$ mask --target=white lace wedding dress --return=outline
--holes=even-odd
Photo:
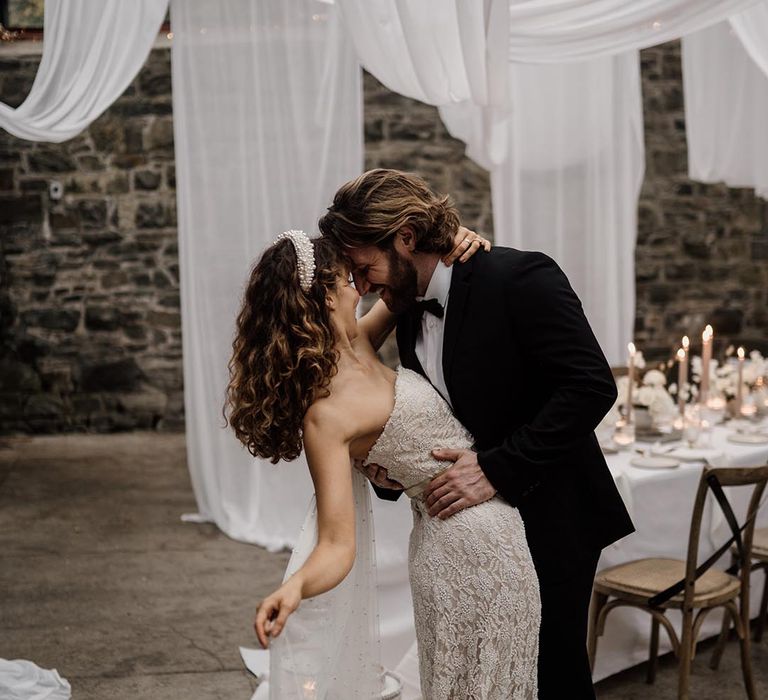
[[[387,467],[389,476],[404,485],[411,500],[414,521],[409,550],[409,569],[414,608],[423,700],[529,700],[537,697],[537,663],[540,604],[537,578],[526,540],[523,522],[518,511],[499,497],[462,511],[445,520],[430,517],[420,494],[427,482],[447,465],[430,456],[434,447],[470,448],[474,441],[433,386],[419,374],[401,367],[397,373],[394,410],[366,460]]]
[[[390,476],[409,488],[414,521],[410,542],[409,563],[423,700],[531,700],[537,697],[537,660],[540,608],[538,584],[519,512],[498,497],[460,512],[445,521],[429,516],[418,492],[447,465],[430,457],[435,447],[470,448],[473,440],[426,378],[400,367],[396,379],[394,409],[367,459],[388,468]],[[340,585],[325,594],[303,601],[271,646],[269,680],[260,685],[254,697],[283,700],[380,700],[388,695],[380,661],[374,532],[369,487],[363,475],[352,472],[356,519],[356,559],[351,572]],[[317,511],[314,497],[284,576],[287,580],[306,560],[317,542]]]

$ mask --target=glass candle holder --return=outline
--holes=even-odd
[[[702,421],[700,409],[698,404],[690,404],[685,407],[683,418],[683,438],[688,444],[689,448],[695,448],[701,434],[702,426]]]
[[[613,440],[619,449],[625,449],[635,443],[635,427],[633,422],[622,418],[616,422],[613,438]]]

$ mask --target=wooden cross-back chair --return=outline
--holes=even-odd
[[[768,466],[741,468],[703,468],[693,508],[686,560],[647,558],[615,566],[597,573],[594,583],[588,637],[589,662],[594,665],[598,637],[602,635],[608,613],[619,607],[631,607],[647,611],[651,617],[650,654],[646,681],[653,684],[657,666],[660,626],[664,627],[669,636],[673,651],[679,661],[678,698],[684,700],[690,699],[690,671],[701,626],[708,613],[721,607],[735,627],[740,643],[742,671],[748,699],[756,698],[751,663],[749,624],[749,590],[755,518],[768,480]],[[714,555],[701,565],[696,566],[704,506],[709,489],[713,491],[734,534]],[[752,493],[744,523],[739,526],[722,491],[722,486],[731,487],[753,486]],[[736,541],[739,545],[734,565],[727,573],[710,567]],[[665,612],[671,609],[682,611],[682,635],[678,636]]]
[[[756,528],[754,532],[751,552],[752,558],[752,572],[763,569],[765,575],[759,612],[755,627],[754,641],[758,643],[762,641],[768,616],[768,528]],[[721,632],[716,650],[711,663],[712,668],[717,668],[730,630],[730,618],[724,616]],[[731,548],[732,556],[732,567],[736,564],[738,557],[738,550],[735,546]]]
[[[753,542],[752,556],[756,564],[753,564],[753,570],[757,568],[761,568],[765,571],[765,576],[757,626],[756,625],[755,638],[755,642],[761,642],[768,619],[768,528],[762,528],[759,530],[755,530]]]

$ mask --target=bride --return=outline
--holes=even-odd
[[[350,466],[353,459],[383,465],[411,499],[413,522],[409,552],[409,572],[414,608],[423,700],[476,700],[529,699],[537,697],[537,657],[540,605],[537,580],[519,512],[498,496],[446,519],[430,518],[420,490],[446,466],[430,454],[437,447],[470,448],[474,441],[433,386],[419,374],[403,368],[393,371],[377,360],[376,351],[394,326],[394,318],[381,301],[358,321],[355,313],[360,297],[352,283],[346,261],[331,241],[294,231],[283,233],[253,267],[237,322],[227,399],[228,419],[237,436],[253,455],[277,461],[295,459],[304,448],[314,486],[317,503],[308,521],[316,531],[302,534],[282,585],[259,604],[254,626],[260,643],[265,648],[284,631],[283,639],[295,631],[292,641],[279,648],[285,684],[299,686],[308,658],[325,658],[311,668],[326,677],[319,687],[315,678],[304,683],[295,697],[371,699],[379,693],[377,670],[367,664],[363,630],[375,625],[375,599],[363,597],[363,604],[349,608],[346,603],[316,608],[314,629],[298,621],[312,601],[320,601],[349,585],[345,601],[361,600],[355,589],[371,585],[370,507],[365,479]],[[343,642],[345,651],[328,656],[328,647]],[[369,569],[350,574],[360,563],[362,551]],[[276,684],[274,657],[271,683]],[[336,626],[332,640],[327,629]],[[290,697],[286,690],[275,697]]]

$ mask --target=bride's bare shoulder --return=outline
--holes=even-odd
[[[350,442],[356,438],[369,433],[380,423],[386,419],[391,401],[388,397],[383,395],[386,385],[381,382],[373,382],[353,373],[336,375],[328,388],[329,392],[327,396],[317,399],[307,410],[304,420],[304,429],[331,439],[341,439],[346,442]]]
[[[346,440],[351,437],[348,433],[351,427],[350,421],[353,417],[352,413],[342,400],[337,396],[332,391],[328,396],[320,398],[313,402],[306,413],[303,422],[304,433],[311,432],[326,434],[333,434]]]

